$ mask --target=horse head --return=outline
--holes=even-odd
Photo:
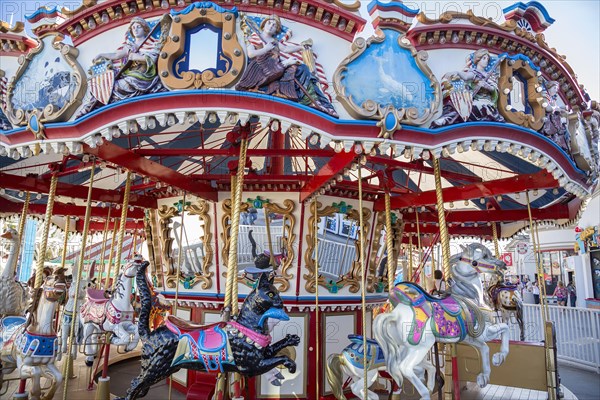
[[[488,273],[502,275],[506,268],[506,264],[502,261],[494,257],[494,256],[488,248],[478,243],[473,243],[466,246],[461,246],[462,252],[452,257],[451,262],[454,276],[472,277],[476,274]]]
[[[270,318],[273,322],[286,321],[290,319],[284,310],[284,304],[274,283],[274,277],[267,273],[262,273],[259,278],[256,286],[248,296],[245,301],[241,309],[238,319],[239,322],[259,332],[266,334],[271,328],[268,323]]]
[[[45,299],[50,302],[58,302],[59,305],[63,305],[67,299],[67,282],[64,268],[58,268],[53,274],[48,276],[43,284],[43,291]]]

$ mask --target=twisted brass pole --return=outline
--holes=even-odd
[[[70,216],[66,216],[65,220],[64,239],[62,252],[61,259],[61,268],[65,267],[67,252],[68,239],[69,235],[70,223]]]
[[[391,215],[391,200],[389,190],[385,190],[385,208],[386,230],[386,238],[387,260],[388,288],[389,295],[391,294],[394,286],[395,274],[396,266],[394,265],[395,259],[393,256],[394,249],[393,248],[393,231]]]
[[[112,269],[113,259],[117,234],[118,225],[116,221],[114,221],[111,241],[111,245],[107,267],[107,275],[105,279],[104,286],[104,290],[107,290],[110,282],[110,277]],[[104,268],[100,277],[100,281],[102,280],[102,276],[104,272]]]
[[[53,173],[51,180],[46,209],[41,245],[38,255],[34,287],[36,289],[41,286],[43,278],[43,272],[48,240],[55,197],[56,190],[58,179],[58,173]]]
[[[108,236],[108,229],[110,220],[110,216],[112,207],[109,207],[106,221],[103,234],[103,240],[100,258],[100,265],[98,269],[98,270],[100,274],[100,281],[105,268],[104,262],[105,264],[105,258],[106,244]],[[90,280],[94,278],[95,277],[91,275]]]
[[[411,281],[413,280],[413,267],[414,269],[413,262],[413,243],[412,234],[409,234],[409,238],[408,251],[409,255],[408,256],[408,276]]]
[[[416,207],[415,210],[416,221],[417,237],[417,242],[418,250],[417,248],[419,262],[417,264],[417,269],[416,273],[417,273],[416,279],[413,280],[421,284],[420,278],[421,276],[422,263],[424,267],[424,261],[421,259],[423,258],[420,234],[420,230],[418,212],[418,207]],[[411,281],[413,277],[411,275]]]
[[[96,165],[93,161],[91,171],[87,199],[84,223],[80,253],[78,261],[78,265],[77,278],[73,277],[73,283],[75,287],[72,316],[69,333],[66,360],[63,366],[64,387],[63,394],[63,400],[67,400],[69,376],[68,375],[69,369],[72,368],[72,354],[73,338],[75,330],[75,326],[78,321],[78,307],[77,305],[84,262],[85,252],[90,222],[92,203],[92,191],[94,182],[95,166]],[[65,239],[68,235],[68,229],[69,217],[67,217],[67,224],[65,230]],[[64,262],[64,254],[66,254],[65,248],[63,250],[63,264]]]
[[[117,274],[120,268],[122,253],[124,237],[126,226],[129,203],[130,192],[131,186],[131,171],[127,171],[123,201],[121,211],[121,216],[118,237],[118,241],[116,251],[116,256],[115,263],[117,266]]]
[[[365,248],[364,239],[364,231],[362,191],[362,176],[360,163],[359,162],[358,171],[358,203],[359,213],[360,247],[359,245],[360,253],[361,275],[361,296],[362,318],[363,351],[363,365],[367,366],[367,356],[368,350],[367,343],[366,310],[366,282],[367,284],[366,276],[364,246]],[[363,368],[363,393],[368,393],[368,368]]]
[[[496,223],[494,222],[492,222],[492,230],[494,246],[495,254],[495,256],[498,260],[500,257],[499,246],[498,239]]]
[[[446,222],[442,190],[440,172],[439,159],[435,157],[432,157],[434,169],[434,174],[436,193],[436,200],[438,216],[438,220],[440,231],[440,242],[442,250],[442,267],[444,274],[444,278],[446,282],[451,278],[450,261],[450,252],[448,228]]]
[[[316,394],[315,398],[319,399],[319,383],[320,379],[319,374],[319,351],[320,325],[319,321],[320,317],[319,300],[319,274],[318,237],[318,209],[317,196],[315,196],[313,200],[314,214],[314,230],[315,234],[314,238],[315,242],[315,272],[314,276],[315,284],[315,328],[316,332],[315,339],[315,347],[316,353],[315,357],[316,361],[316,373],[315,386]]]
[[[6,268],[12,268],[13,274],[16,270],[21,250],[25,229],[26,219],[27,217],[31,194],[28,190],[25,194],[25,198],[19,223],[19,227],[18,231],[19,239],[16,244],[15,252],[16,256],[11,266],[6,266]]]

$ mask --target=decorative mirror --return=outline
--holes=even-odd
[[[192,289],[196,284],[201,283],[201,288],[205,290],[212,287],[212,275],[210,271],[213,255],[211,225],[209,214],[209,203],[201,199],[196,204],[179,202],[172,207],[162,206],[159,211],[163,249],[166,254],[165,260],[168,270],[166,281],[167,287],[174,288],[178,279],[186,289]],[[200,223],[190,223],[188,219],[194,216],[199,216]],[[179,253],[182,248],[179,278],[177,276],[177,264],[180,258]],[[184,226],[181,222],[181,212],[183,212]]]
[[[387,290],[388,284],[387,259],[388,259],[387,244],[386,219],[385,212],[380,212],[377,215],[375,228],[372,241],[372,249],[369,260],[368,290],[381,293]],[[403,227],[402,221],[397,218],[396,214],[391,213],[392,220],[393,264],[397,267],[400,250]]]
[[[254,276],[257,272],[259,258],[264,260],[268,271],[274,271],[275,275],[274,281],[280,292],[285,292],[290,286],[289,282],[294,276],[289,272],[295,257],[293,246],[295,239],[294,229],[295,221],[293,214],[295,203],[291,200],[285,200],[282,206],[257,197],[241,204],[238,240],[238,281],[252,287],[254,280]],[[222,251],[222,260],[228,260],[229,254],[231,217],[231,199],[226,199],[223,203],[223,209],[224,213],[222,219],[223,232],[221,238],[224,244]]]
[[[350,292],[357,293],[360,288],[361,269],[360,262],[360,231],[358,211],[343,202],[323,207],[321,203],[317,202],[317,212],[315,216],[315,203],[308,205],[311,215],[308,228],[309,232],[306,237],[307,249],[304,255],[308,274],[304,276],[307,281],[305,287],[311,293],[315,293],[315,274],[317,270],[315,260],[315,247],[317,247],[318,255],[318,281],[320,285],[326,288],[332,293],[336,293],[340,289],[348,285]],[[371,215],[371,210],[363,208],[363,230],[365,239],[370,228],[368,221]],[[318,218],[317,225],[315,233],[315,218]],[[366,245],[365,247],[365,262],[366,260]]]

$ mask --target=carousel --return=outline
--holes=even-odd
[[[521,299],[504,281],[498,242],[527,229],[535,240],[538,223],[550,221],[558,226],[575,221],[598,182],[600,107],[587,94],[570,65],[543,37],[554,21],[539,2],[510,5],[499,22],[469,12],[447,12],[433,19],[400,3],[305,0],[234,0],[195,2],[187,0],[85,1],[77,9],[41,8],[16,23],[1,22],[0,211],[6,229],[2,243],[6,253],[0,278],[2,392],[17,399],[68,399],[74,388],[87,387],[97,399],[153,397],[154,384],[168,382],[170,392],[191,399],[342,399],[353,395],[362,398],[460,398],[461,382],[532,387],[554,400],[560,396],[553,329],[542,301],[544,343],[509,341],[507,313],[519,314]],[[139,374],[122,393],[112,390],[110,369],[116,358],[138,360]],[[51,230],[63,236],[58,268],[46,269]],[[32,241],[25,226],[34,219],[40,225]],[[89,375],[72,378],[72,367],[83,364]],[[446,290],[438,292],[440,278]]]

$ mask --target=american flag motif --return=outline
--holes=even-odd
[[[91,94],[99,101],[103,104],[107,104],[111,96],[114,83],[114,72],[112,68],[112,63],[109,61],[102,61],[99,63],[94,65],[90,68],[91,74],[89,81]]]
[[[461,117],[466,123],[470,115],[473,105],[473,98],[472,94],[465,86],[464,81],[453,81],[451,84],[453,87],[450,93],[450,99],[454,107]]]
[[[329,85],[322,65],[316,61],[318,55],[314,54],[316,73],[317,78],[321,86],[321,88],[324,93],[329,99],[331,102],[331,97],[328,92]],[[280,52],[280,60],[283,62],[291,58],[298,61],[300,63],[304,63],[304,61],[301,52],[296,52],[291,54]],[[264,44],[260,38],[255,32],[247,38],[247,42],[258,48],[262,47]],[[293,46],[298,46],[299,44],[287,40],[291,37],[291,30],[287,30],[286,33],[279,42],[284,45]]]

